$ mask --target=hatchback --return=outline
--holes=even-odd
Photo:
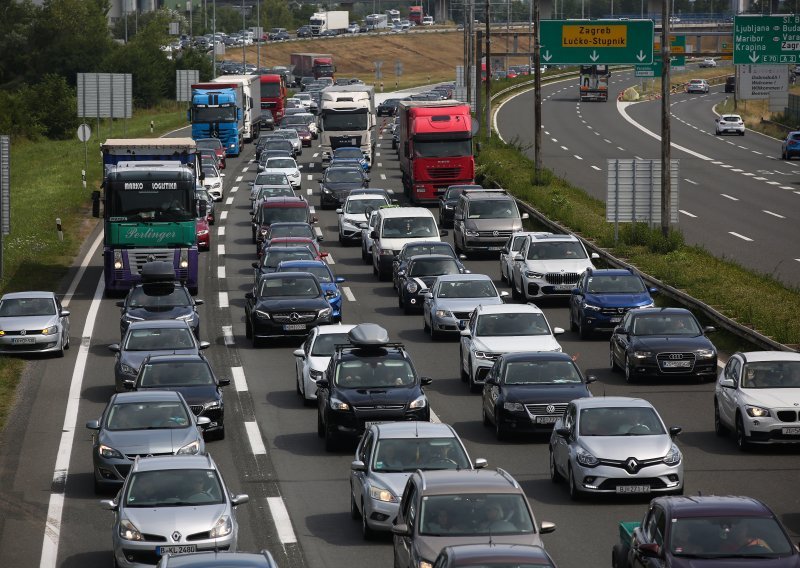
[[[800,155],[800,131],[792,131],[787,134],[786,138],[782,141],[781,152],[781,159],[786,160],[790,160],[794,157]]]
[[[64,350],[70,347],[70,311],[63,309],[60,301],[53,292],[31,291],[4,294],[0,299],[0,353],[7,354],[34,353],[52,353],[59,357],[64,357]]]
[[[723,115],[715,119],[716,126],[715,127],[715,134],[719,135],[727,133],[737,134],[741,136],[745,136],[745,125],[740,115],[732,114],[726,114],[728,115]]]

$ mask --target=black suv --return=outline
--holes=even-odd
[[[422,387],[431,384],[432,378],[418,376],[410,357],[401,343],[390,343],[387,331],[377,324],[359,324],[348,333],[350,344],[338,345],[322,378],[317,380],[318,424],[318,435],[325,439],[325,449],[332,452],[342,438],[355,439],[363,433],[366,425],[373,422],[392,421],[430,421],[430,407]]]

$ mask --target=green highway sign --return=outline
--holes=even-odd
[[[540,56],[543,64],[650,64],[653,60],[654,25],[652,20],[541,20],[540,25]]]
[[[655,35],[654,42],[654,56],[653,63],[649,65],[635,65],[635,77],[662,77],[662,66],[660,37]],[[681,68],[685,67],[686,36],[670,35],[671,68]]]
[[[737,65],[743,64],[758,65],[763,64],[800,63],[800,16],[794,15],[782,15],[780,16],[735,16],[733,32],[733,63]]]

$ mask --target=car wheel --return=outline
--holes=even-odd
[[[246,315],[245,328],[245,334],[247,339],[252,339],[252,325],[250,319]]]
[[[398,296],[398,308],[403,309],[404,309],[404,306],[403,297],[402,293],[399,293]]]
[[[369,527],[367,520],[367,515],[362,513],[361,518],[361,522],[362,536],[364,540],[372,540],[376,536],[374,530]],[[363,509],[363,503],[362,506]]]
[[[571,500],[575,501],[579,501],[582,497],[581,492],[578,488],[575,481],[573,471],[569,466],[568,473],[569,495]]]
[[[612,372],[618,371],[620,368],[617,364],[615,358],[614,359],[613,349],[609,348],[609,365]]]
[[[362,260],[365,264],[369,264],[371,262],[371,258],[367,253],[365,248],[362,244],[362,253],[361,251]]]
[[[743,130],[741,133],[740,131],[740,136],[744,136],[745,134],[745,133]]]
[[[570,327],[570,331],[574,332],[578,332],[578,327],[573,316],[573,312],[571,308],[570,311],[570,318],[569,323]]]
[[[750,449],[750,442],[748,438],[744,429],[743,420],[741,416],[737,414],[736,423],[736,430],[735,435],[737,447],[738,447],[740,451],[746,451]]]
[[[403,310],[406,315],[410,315],[414,313],[415,311],[415,307],[409,303],[405,302],[404,302],[403,306]]]
[[[65,352],[64,341],[62,337],[59,348],[55,353],[56,357],[58,358],[62,358],[65,356]]]
[[[549,454],[549,468],[550,478],[553,483],[558,483],[562,478],[561,474],[558,471],[555,464],[555,459],[554,454],[551,447]]]
[[[512,298],[515,300],[521,300],[521,292],[517,291],[516,280],[512,278],[511,283],[511,288]]]
[[[374,263],[374,259],[372,262],[373,275],[377,277],[379,277],[379,272]],[[380,278],[379,279],[380,281]]]
[[[322,438],[323,437],[325,436],[325,428],[319,411],[318,409],[317,422],[317,431],[318,437]]]
[[[720,135],[720,131],[719,130],[715,130],[715,135],[718,136]]]
[[[715,432],[717,436],[725,436],[727,433],[727,428],[722,424],[717,401],[715,401],[714,406],[714,426]]]
[[[296,394],[304,399],[304,394],[301,388],[301,375],[296,374]]]
[[[328,453],[336,450],[338,445],[335,439],[333,430],[329,425],[325,425],[324,431],[325,445],[325,449]]]
[[[68,333],[65,338],[65,343],[64,347],[65,349],[69,349],[71,345],[71,341],[70,336]]]
[[[339,233],[338,236],[338,240],[341,246],[345,247],[347,245],[346,241],[341,233]]]
[[[479,386],[474,380],[474,371],[470,360],[469,366],[468,379],[468,383],[470,392],[478,392]]]
[[[578,320],[578,332],[580,339],[585,340],[591,338],[591,330],[587,329],[583,322],[582,318]]]
[[[624,366],[624,371],[625,379],[627,383],[631,384],[635,382],[635,378],[632,367],[629,362],[625,361]]]
[[[254,229],[252,232],[251,240],[254,245],[256,242],[256,234]]]
[[[507,282],[507,280],[505,272],[504,264],[501,260],[501,282]]]
[[[496,412],[494,416],[495,434],[497,441],[503,441],[506,437],[506,431],[502,428],[500,419],[498,414]]]
[[[460,353],[460,361],[459,359],[460,374],[462,382],[467,382],[468,380],[468,376],[466,372],[464,371],[463,366],[463,347]]]
[[[441,336],[440,332],[438,330],[434,329],[436,328],[432,325],[429,326],[431,340],[434,341],[438,340]]]
[[[362,516],[358,509],[355,499],[354,499],[352,490],[353,489],[351,484],[350,507],[350,513],[352,519],[358,519]]]
[[[431,329],[425,317],[425,314],[423,309],[423,330],[427,333],[428,331],[429,333]]]
[[[484,426],[488,427],[491,425],[491,421],[482,400],[482,421]]]
[[[224,425],[222,428],[215,433],[215,436],[216,440],[224,440],[225,438],[225,430]]]

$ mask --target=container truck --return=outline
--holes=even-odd
[[[258,75],[224,75],[213,80],[213,82],[238,85],[237,98],[241,103],[237,105],[242,111],[242,139],[246,142],[251,142],[259,137],[261,108],[260,103],[261,98],[260,91],[261,82]]]
[[[332,30],[338,33],[345,33],[349,25],[349,11],[327,11],[325,12],[319,12],[312,14],[309,20],[309,24],[311,29],[312,35],[317,36],[326,31]]]
[[[374,88],[370,85],[342,85],[323,88],[319,107],[320,149],[324,166],[330,159],[332,150],[344,146],[353,146],[360,147],[366,159],[372,164],[376,141],[376,111],[374,99]]]
[[[283,117],[286,95],[286,85],[283,76],[278,74],[266,74],[260,76],[261,90],[260,107],[262,111],[268,110],[272,113],[276,126]]]
[[[409,14],[408,19],[415,25],[422,25],[422,21],[424,14],[423,10],[423,6],[411,6],[409,9]]]
[[[334,78],[335,68],[332,55],[328,54],[314,53],[292,53],[290,56],[290,62],[293,67],[293,72],[295,76],[300,78],[309,76],[313,76],[316,80],[322,77],[329,77]]]
[[[187,113],[188,119],[191,124],[191,135],[194,140],[206,138],[217,138],[221,140],[225,148],[226,156],[238,156],[241,148],[244,128],[243,111],[241,107],[242,99],[242,89],[241,85],[234,83],[211,82],[191,85],[192,93],[191,105]]]
[[[388,17],[384,14],[371,14],[365,17],[365,23],[367,31],[371,31],[375,30],[388,28]]]
[[[122,294],[140,281],[143,265],[153,261],[166,261],[173,265],[176,279],[184,283],[193,295],[198,292],[198,250],[196,238],[196,218],[206,214],[196,197],[195,189],[201,177],[194,140],[189,138],[153,138],[149,139],[108,139],[101,147],[104,168],[103,195],[98,191],[93,192],[93,217],[100,217],[100,201],[104,202],[104,239],[103,260],[105,288],[107,295]]]
[[[440,101],[401,101],[398,108],[399,118],[398,153],[404,191],[411,201],[433,203],[451,185],[474,184],[475,169],[472,149],[473,123],[469,105],[453,100]]]
[[[579,101],[599,100],[606,102],[608,99],[608,85],[610,74],[610,70],[608,65],[580,65]]]

